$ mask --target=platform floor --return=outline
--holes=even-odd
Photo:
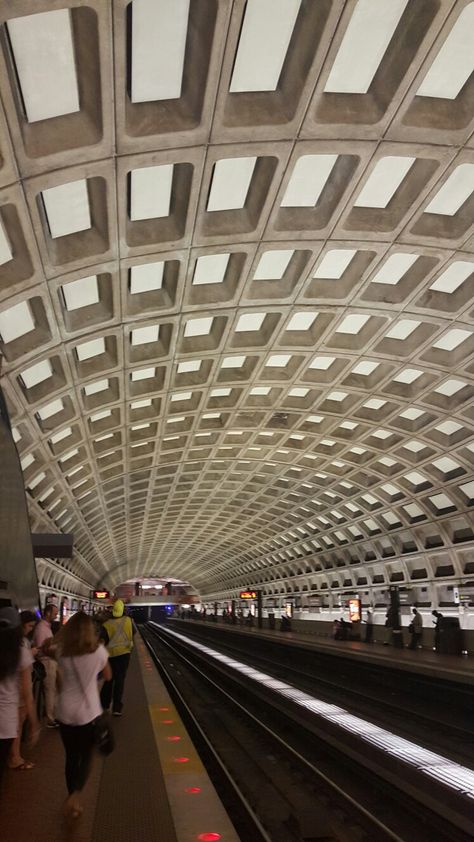
[[[37,764],[32,771],[7,771],[0,799],[0,840],[7,842],[174,842],[191,842],[199,837],[199,832],[218,829],[223,842],[238,842],[238,838],[141,638],[137,634],[137,644],[132,656],[125,687],[123,716],[112,719],[116,741],[115,751],[105,760],[96,753],[91,775],[84,790],[82,800],[84,811],[81,818],[73,822],[62,818],[62,806],[67,795],[64,776],[64,751],[58,730],[43,729],[37,746],[31,752],[24,750],[24,756]]]
[[[359,659],[387,668],[417,673],[443,680],[468,684],[474,684],[474,657],[464,656],[442,655],[428,649],[411,650],[407,648],[400,649],[379,643],[367,644],[361,641],[336,641],[331,638],[317,634],[290,632],[282,632],[278,630],[260,629],[255,625],[251,627],[239,624],[231,625],[219,620],[216,624],[212,621],[173,620],[172,623],[178,623],[181,628],[206,627],[219,630],[224,633],[232,631],[252,636],[260,636],[271,639],[279,639],[289,645],[294,645],[344,658]]]

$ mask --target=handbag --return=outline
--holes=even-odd
[[[110,715],[105,711],[94,720],[94,743],[99,752],[105,756],[107,756],[112,753],[115,747],[115,740],[110,720]]]
[[[109,714],[104,710],[99,716],[92,720],[93,728],[93,742],[98,751],[103,755],[107,756],[112,753],[115,747],[115,740]],[[74,672],[83,694],[87,698],[80,676],[73,659],[71,660]]]
[[[415,623],[411,622],[408,627],[408,632],[411,634],[415,633],[414,632],[414,624]]]

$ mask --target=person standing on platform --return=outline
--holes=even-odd
[[[48,604],[45,608],[43,614],[43,618],[36,626],[33,633],[33,647],[36,647],[38,651],[36,657],[43,665],[45,669],[44,687],[45,701],[45,706],[48,728],[57,728],[58,724],[55,718],[56,682],[57,670],[57,663],[50,648],[53,641],[52,623],[55,621],[58,614],[58,610],[56,606],[52,604]]]
[[[22,644],[23,635],[19,615],[16,609],[12,607],[0,608],[0,785],[2,780],[11,747],[14,740],[18,733],[18,712],[21,692],[26,710],[26,718],[29,724],[29,742],[32,747],[39,737],[39,729],[31,689],[31,660],[27,650]]]
[[[29,663],[29,668],[24,682],[28,684],[26,691],[24,687],[20,685],[20,702],[18,716],[18,731],[11,748],[8,764],[8,768],[14,770],[25,771],[33,769],[35,764],[27,760],[24,760],[21,753],[21,741],[24,722],[27,716],[28,700],[29,697],[33,698],[32,679],[32,668],[34,661],[34,655],[29,638],[37,622],[37,618],[33,611],[23,611],[20,615],[20,621],[22,629],[22,647],[26,652],[26,659]]]
[[[372,612],[369,608],[366,613],[366,628],[365,643],[373,643],[373,617]]]
[[[409,631],[411,626],[411,641],[408,648],[415,651],[418,647],[421,640],[423,627],[422,618],[416,608],[413,608],[412,611],[414,616],[410,624]]]
[[[82,612],[77,612],[62,629],[58,644],[58,667],[59,689],[57,699],[57,713],[59,721],[60,732],[66,755],[65,775],[68,794],[64,807],[65,816],[75,819],[81,815],[82,809],[79,798],[89,774],[94,745],[95,721],[102,713],[97,680],[98,676],[101,672],[106,680],[112,678],[106,648],[101,644],[92,618]]]
[[[134,629],[130,617],[124,615],[124,602],[119,598],[113,605],[112,618],[104,622],[104,628],[108,636],[108,642],[107,646],[112,674],[111,679],[104,682],[101,692],[101,702],[104,710],[108,710],[112,701],[112,709],[113,715],[118,716],[122,715],[123,704],[122,700],[126,675],[128,669],[133,642]]]
[[[434,639],[434,647],[436,651],[439,651],[440,633],[441,627],[444,617],[441,612],[433,609],[432,614],[435,618]]]

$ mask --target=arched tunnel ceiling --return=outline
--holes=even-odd
[[[289,577],[302,590],[396,581],[460,578],[474,572],[471,505],[473,501],[474,265],[473,2],[444,0],[161,0],[12,0],[1,7],[0,330],[4,357],[1,383],[10,409],[35,526],[74,532],[77,553],[72,568],[82,583],[114,585],[138,574],[186,578],[204,594],[227,594],[247,581],[277,592]]]

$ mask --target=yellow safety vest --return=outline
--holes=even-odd
[[[133,646],[133,631],[131,619],[127,617],[109,619],[103,624],[109,637],[109,641],[107,647],[110,657],[114,657],[125,654],[130,653]]]

